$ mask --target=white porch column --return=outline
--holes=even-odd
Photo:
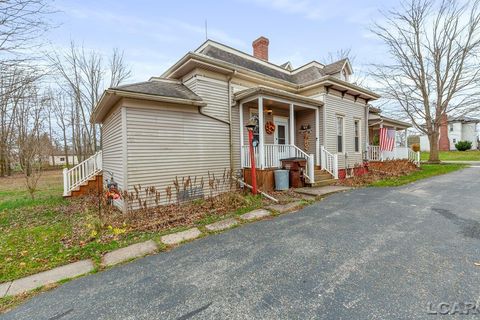
[[[295,145],[295,128],[294,109],[294,105],[290,103],[289,108],[290,113],[289,118],[289,144],[291,145]],[[292,157],[295,155],[291,154],[288,156]],[[292,149],[288,149],[290,150],[291,153],[292,151]]]
[[[319,137],[320,129],[319,111],[318,106],[315,110],[315,124],[316,122],[315,129],[315,151],[316,149],[315,155],[315,159],[316,159],[315,163],[318,167],[320,164],[320,141]]]
[[[290,104],[290,110],[289,108],[290,114],[289,118],[290,122],[289,124],[290,130],[290,134],[289,132],[290,138],[289,136],[290,143],[291,145],[295,145],[295,128],[294,109],[294,105],[292,104]]]
[[[383,161],[383,151],[381,150],[380,143],[379,145],[380,161]],[[380,129],[383,128],[383,123],[380,123]],[[379,133],[380,135],[380,130]]]
[[[244,130],[243,111],[243,103],[240,103],[239,108],[240,136],[240,161],[241,159],[240,167],[243,168],[244,168],[245,159],[244,158],[244,151],[243,153],[244,147],[243,149],[244,143]]]
[[[258,99],[258,107],[259,129],[259,143],[258,147],[259,161],[258,167],[263,170],[265,166],[264,149],[264,123],[263,102],[263,97],[260,96]]]
[[[405,136],[405,147],[408,148],[408,128],[405,128],[404,132]]]

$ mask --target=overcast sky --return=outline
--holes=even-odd
[[[321,61],[330,52],[350,48],[355,56],[354,70],[359,71],[368,64],[385,58],[385,53],[368,29],[373,20],[380,18],[380,10],[385,10],[398,5],[397,1],[379,0],[366,0],[362,1],[346,0],[338,1],[286,0],[176,1],[150,1],[142,0],[134,1],[88,0],[78,1],[58,0],[53,4],[60,12],[53,17],[59,26],[48,35],[53,46],[64,47],[72,40],[89,48],[108,53],[115,47],[124,50],[126,60],[134,73],[130,81],[143,81],[154,75],[159,75],[187,52],[195,50],[205,39],[205,20],[208,20],[208,37],[251,54],[251,44],[253,40],[262,35],[270,39],[270,61],[279,64],[290,60],[295,68],[311,60]]]

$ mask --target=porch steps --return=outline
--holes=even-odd
[[[63,198],[79,197],[84,195],[97,193],[103,189],[103,177],[102,173],[99,173],[87,180],[70,192],[70,194],[66,196]]]
[[[311,187],[318,187],[331,185],[335,183],[336,181],[330,173],[324,170],[322,170],[317,166],[314,171],[315,182],[308,185]]]

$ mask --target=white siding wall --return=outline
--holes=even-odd
[[[430,151],[430,147],[429,140],[427,135],[421,135],[420,138],[420,150],[423,151]]]
[[[477,137],[476,124],[474,123],[464,123],[461,128],[462,128],[462,140],[464,140],[472,142],[472,149],[477,149]]]
[[[101,128],[102,146],[103,151],[102,153],[103,179],[106,180],[106,179],[110,180],[112,173],[114,179],[118,184],[120,191],[125,189],[124,179],[123,158],[123,151],[122,120],[122,109],[119,107],[114,110],[104,121]],[[122,206],[122,201],[116,201],[115,205]]]
[[[326,135],[324,144],[327,150],[333,154],[337,153],[337,116],[344,116],[344,152],[338,155],[339,168],[345,168],[346,161],[349,167],[353,167],[356,164],[361,164],[363,160],[363,152],[365,145],[365,136],[364,132],[365,118],[365,106],[361,103],[356,103],[346,97],[344,98],[338,97],[332,94],[328,94],[325,98],[325,105],[324,105],[326,117],[325,122],[325,129]],[[360,152],[356,153],[354,150],[354,120],[356,119],[360,120]],[[345,162],[345,154],[348,156]]]
[[[225,124],[199,114],[196,108],[184,106],[177,108],[172,108],[159,106],[154,108],[127,107],[127,135],[128,191],[133,192],[135,186],[140,185],[144,188],[154,186],[161,192],[160,203],[167,203],[165,188],[171,186],[175,190],[173,182],[176,176],[180,180],[189,177],[193,180],[196,176],[199,182],[202,176],[204,180],[204,194],[209,196],[208,172],[214,173],[216,178],[223,178],[224,169],[229,168],[229,150],[228,135],[225,135]],[[172,200],[176,202],[175,191]]]

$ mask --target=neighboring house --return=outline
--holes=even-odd
[[[80,162],[78,162],[78,157],[74,155],[70,155],[70,153],[67,157],[64,153],[59,153],[49,157],[49,165],[52,166],[63,166],[67,164],[67,158],[68,156],[68,164],[71,165],[76,165]]]
[[[369,134],[379,123],[369,123],[370,103],[379,98],[378,94],[351,83],[352,67],[347,58],[328,65],[313,61],[295,69],[288,62],[278,66],[268,61],[268,39],[261,37],[253,42],[253,56],[209,39],[193,52],[189,52],[159,77],[153,77],[148,81],[107,89],[93,112],[92,120],[101,125],[103,151],[101,155],[104,179],[113,177],[119,188],[130,193],[138,192],[143,187],[153,186],[162,193],[177,179],[195,178],[209,180],[214,174],[217,179],[230,169],[241,178],[251,165],[248,144],[248,133],[245,127],[251,118],[257,125],[254,138],[259,145],[255,148],[257,173],[261,177],[272,177],[274,169],[280,167],[280,159],[294,157],[306,159],[305,175],[307,183],[314,185],[320,181],[320,168],[326,171],[334,178],[345,176],[347,167],[362,166],[367,157]],[[214,194],[206,182],[195,194]],[[405,128],[404,123],[389,122],[384,117],[384,124]],[[69,196],[72,185],[66,176],[65,194]],[[267,190],[273,186],[260,178],[260,187]],[[98,156],[92,162],[99,172]],[[167,197],[161,196],[160,203],[168,202]],[[173,197],[179,197],[181,191],[177,190]],[[214,193],[223,191],[216,188]]]
[[[439,146],[440,151],[456,150],[455,144],[459,141],[468,141],[472,142],[472,149],[479,149],[479,142],[478,123],[480,123],[480,119],[463,116],[457,117],[453,117],[444,115],[442,121],[440,129]],[[422,151],[430,151],[430,146],[427,135],[420,135],[420,147]]]

